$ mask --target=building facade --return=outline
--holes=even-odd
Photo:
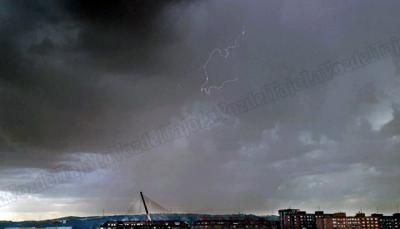
[[[196,229],[237,229],[241,228],[256,229],[278,229],[278,225],[273,222],[271,222],[267,220],[198,220],[200,221],[195,221],[191,226],[191,228]]]
[[[103,224],[99,229],[181,229],[185,228],[186,229],[190,228],[197,229],[239,229],[243,228],[252,229],[279,229],[279,225],[275,221],[271,221],[264,219],[205,219],[203,220],[199,220],[189,223],[184,222],[180,221],[110,221]]]
[[[299,209],[282,209],[284,210],[279,210],[280,222],[280,227],[283,229],[315,229],[316,227],[316,214],[308,214],[304,211],[300,211]]]
[[[280,219],[280,225],[282,229],[400,229],[400,213],[396,213],[391,216],[385,216],[382,214],[372,214],[371,216],[367,216],[363,213],[359,212],[354,216],[347,216],[346,213],[342,212],[331,214],[326,214],[322,211],[318,211],[313,214],[308,214],[305,212],[298,209],[285,209],[279,211]]]
[[[188,224],[184,222],[180,221],[110,221],[105,223],[99,228],[102,229],[186,229],[190,228]]]
[[[400,213],[396,213],[391,216],[385,216],[382,214],[373,214],[372,216],[379,218],[381,228],[384,229],[400,229]]]

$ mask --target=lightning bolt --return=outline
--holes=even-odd
[[[205,93],[209,96],[211,94],[211,90],[215,89],[218,90],[222,89],[226,84],[237,81],[240,78],[236,77],[228,80],[223,81],[220,85],[213,85],[207,86],[209,82],[208,65],[212,59],[215,55],[218,55],[224,58],[225,60],[229,58],[231,51],[232,50],[237,48],[240,47],[239,42],[239,40],[243,40],[246,33],[244,26],[241,33],[234,41],[233,44],[223,49],[217,48],[213,49],[210,53],[202,68],[205,79],[205,80],[201,86],[200,91]]]

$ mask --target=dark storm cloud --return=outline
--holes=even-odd
[[[109,71],[115,73],[119,73],[128,71],[154,73],[160,73],[162,66],[160,66],[161,62],[157,61],[159,49],[164,45],[176,42],[176,37],[173,32],[173,28],[170,24],[163,22],[163,9],[168,6],[180,2],[175,0],[161,1],[163,0],[149,1],[140,0],[130,1],[123,0],[113,1],[102,0],[95,3],[88,1],[66,1],[66,8],[71,14],[73,18],[79,22],[81,31],[76,46],[77,49],[84,52],[88,57],[88,63],[99,68],[103,71]]]
[[[1,76],[1,115],[1,128],[3,144],[2,155],[14,162],[21,160],[17,158],[25,154],[29,159],[29,155],[25,144],[32,142],[40,142],[40,134],[39,130],[44,123],[45,125],[44,117],[36,110],[40,110],[43,98],[41,84],[41,71],[35,67],[35,62],[25,57],[22,46],[23,38],[40,23],[53,24],[57,22],[56,17],[49,12],[44,4],[38,4],[27,1],[3,1],[2,6],[4,10],[1,16],[2,21],[0,29],[3,35],[0,39],[2,57],[0,65]],[[3,163],[8,164],[8,162],[3,161]],[[15,156],[15,160],[11,159]],[[51,4],[47,7],[51,7]]]
[[[0,39],[3,57],[0,64],[0,133],[1,157],[2,191],[7,191],[10,184],[29,186],[35,179],[49,176],[48,186],[54,188],[34,195],[49,202],[66,201],[76,213],[90,214],[103,205],[120,214],[138,189],[148,191],[149,195],[181,211],[262,211],[290,205],[309,208],[316,204],[331,208],[343,207],[353,209],[366,202],[356,191],[371,199],[373,203],[388,209],[399,188],[396,182],[399,140],[398,113],[398,63],[389,55],[369,61],[361,51],[369,50],[369,45],[399,37],[398,3],[390,1],[377,3],[370,1],[337,2],[312,0],[308,3],[289,1],[143,1],[99,1],[94,4],[87,1],[3,1],[0,13],[2,35]],[[189,136],[186,132],[181,136],[143,151],[147,152],[131,158],[124,157],[117,162],[106,153],[119,153],[122,144],[132,144],[146,132],[213,112],[219,104],[224,121]],[[304,70],[314,71],[327,60],[342,61],[361,54],[362,66],[337,74],[311,86],[295,82]],[[243,37],[238,48],[232,49],[229,58],[214,59],[207,69],[213,85],[233,78],[228,74],[236,73],[239,79],[206,95],[199,90],[205,79],[202,71],[211,50],[228,48],[241,33]],[[265,85],[271,86],[267,94],[280,94],[273,99],[261,102],[251,101],[250,95],[265,90]],[[63,179],[64,175],[79,168],[84,174],[77,179]],[[80,197],[91,197],[87,206],[79,205]]]
[[[102,80],[106,83],[114,78],[105,74],[120,74],[130,69],[129,75],[123,79],[132,82],[151,76],[150,72],[157,70],[157,48],[170,42],[169,37],[173,33],[168,26],[160,23],[163,9],[175,1],[99,1],[95,3],[88,1],[64,1],[60,2],[44,1],[33,2],[29,1],[3,1],[4,9],[1,30],[3,35],[0,39],[2,56],[1,67],[1,121],[3,149],[11,160],[7,164],[18,163],[39,165],[34,161],[56,156],[58,151],[64,151],[71,147],[77,150],[85,150],[84,144],[77,145],[77,141],[88,142],[106,128],[106,123],[91,126],[88,122],[102,115],[107,103],[113,103],[117,111],[136,109],[147,105],[140,99],[125,101],[114,97],[139,97],[127,91],[115,95],[113,91],[98,84]],[[18,159],[21,154],[30,159],[23,162]],[[88,143],[89,149],[93,147],[93,143]],[[108,122],[103,119],[98,122]],[[74,66],[73,70],[68,66]]]

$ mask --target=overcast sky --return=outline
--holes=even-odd
[[[145,0],[125,1],[50,1],[0,0],[0,202],[13,196],[13,201],[0,208],[0,220],[46,219],[69,215],[101,215],[104,208],[107,214],[125,214],[131,203],[136,201],[140,190],[172,211],[183,212],[277,214],[277,209],[291,207],[309,210],[346,211],[353,213],[357,211],[393,213],[400,198],[400,90],[399,61],[394,57],[388,56],[328,81],[240,115],[232,115],[208,128],[106,166],[90,168],[80,178],[64,180],[39,192],[24,194],[10,191],[10,185],[24,185],[43,175],[56,176],[75,169],[77,164],[84,164],[88,156],[118,153],[117,144],[128,143],[143,133],[211,110],[220,102],[231,102],[275,80],[287,79],[302,70],[313,68],[326,61],[349,56],[373,43],[400,37],[400,2],[393,0],[363,0],[345,1],[311,0],[307,1],[281,0],[149,1]]]

